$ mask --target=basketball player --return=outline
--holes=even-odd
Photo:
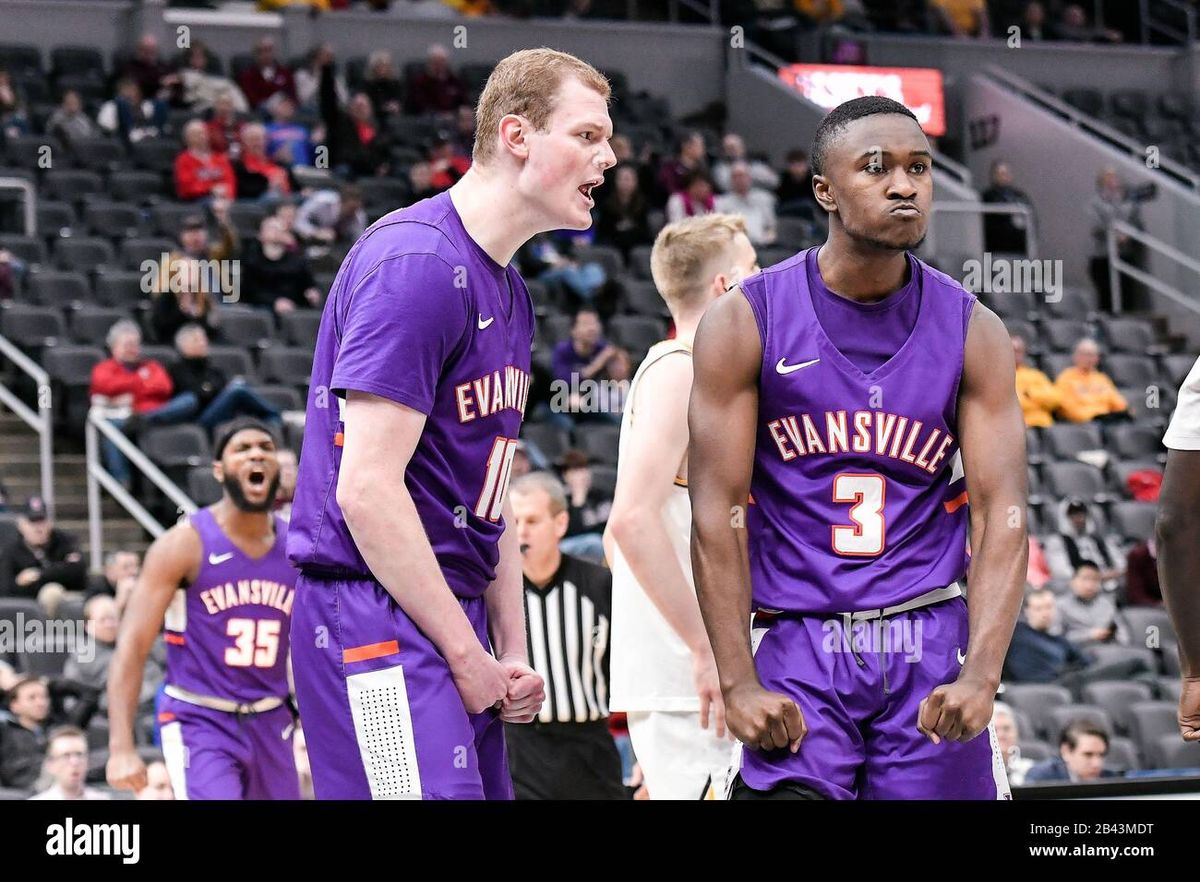
[[[1181,386],[1175,411],[1162,442],[1168,449],[1156,528],[1159,578],[1163,597],[1177,635],[1181,666],[1182,688],[1178,712],[1180,731],[1185,741],[1200,741],[1200,440],[1200,362],[1199,358]]]
[[[214,449],[214,475],[224,488],[222,500],[169,529],[148,550],[140,578],[126,609],[109,678],[110,755],[106,773],[111,786],[139,791],[147,785],[147,772],[133,745],[133,724],[146,656],[165,622],[167,666],[165,693],[159,708],[162,749],[176,799],[299,799],[292,741],[293,717],[288,704],[287,662],[296,573],[285,558],[286,522],[271,512],[280,477],[274,435],[262,421],[242,417],[221,428]]]
[[[623,415],[615,496],[607,530],[608,556],[613,568],[612,699],[614,708],[627,713],[631,741],[651,799],[696,799],[723,791],[731,755],[715,662],[697,602],[689,553],[691,523],[687,484],[687,404],[692,382],[692,344],[701,316],[718,297],[758,269],[755,250],[747,237],[743,218],[725,213],[690,218],[664,227],[651,252],[652,276],[675,321],[676,337],[652,346],[633,379]]]
[[[542,703],[545,685],[527,662],[521,563],[505,493],[528,392],[534,317],[528,291],[510,260],[523,243],[540,231],[589,228],[593,189],[616,159],[609,145],[608,82],[595,69],[571,55],[540,48],[513,53],[496,65],[480,97],[472,168],[449,191],[386,216],[369,228],[350,251],[333,285],[318,333],[306,429],[289,535],[288,555],[301,570],[293,635],[293,667],[316,793],[319,798],[512,798],[501,722],[530,722]]]
[[[828,240],[752,277],[710,309],[696,334],[694,385],[689,413],[693,556],[701,606],[719,670],[728,726],[745,747],[730,798],[997,798],[1008,795],[1002,760],[989,727],[993,700],[1021,599],[1026,563],[1024,430],[1017,400],[1012,345],[1000,320],[952,280],[909,255],[925,237],[933,192],[930,147],[912,112],[888,98],[866,97],[843,103],[822,120],[813,146],[814,194],[829,216]],[[968,525],[967,489],[970,494],[972,571],[969,609],[963,597]],[[755,607],[754,653],[746,620]]]

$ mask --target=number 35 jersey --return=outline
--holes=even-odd
[[[746,517],[753,599],[758,608],[809,614],[829,614],[893,606],[964,577],[968,556],[966,491],[959,452],[957,405],[968,322],[975,298],[953,280],[910,256],[909,263],[920,287],[920,307],[910,335],[889,359],[868,374],[855,365],[831,341],[815,313],[806,262],[817,260],[815,247],[747,279],[741,286],[756,319],[763,349],[751,500]],[[886,321],[884,312],[863,322],[862,333],[871,334],[870,320]]]
[[[501,267],[468,235],[448,192],[386,215],[370,227],[350,250],[335,279],[320,320],[308,397],[304,442],[292,511],[288,545],[288,558],[307,573],[338,578],[373,578],[348,529],[336,498],[345,437],[344,398],[350,390],[376,395],[423,414],[426,422],[403,477],[447,582],[457,596],[479,597],[494,578],[504,526],[501,511],[528,395],[534,316],[528,291],[514,266]]]
[[[248,703],[264,697],[286,697],[289,692],[286,667],[296,571],[288,562],[284,552],[288,526],[282,518],[274,515],[275,541],[269,552],[257,559],[247,556],[223,532],[210,509],[204,507],[190,516],[190,522],[201,538],[201,557],[197,578],[188,586],[179,588],[165,616],[164,638],[167,648],[167,683],[207,696]]]

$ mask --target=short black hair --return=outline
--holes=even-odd
[[[810,153],[810,162],[813,173],[817,175],[823,175],[827,151],[839,133],[850,123],[859,119],[879,114],[897,114],[906,116],[919,124],[916,116],[904,105],[892,99],[880,96],[864,96],[844,102],[833,109],[823,118],[816,131]]]
[[[229,421],[217,427],[213,449],[213,462],[219,462],[223,457],[224,450],[236,434],[242,431],[251,429],[261,431],[268,435],[277,447],[281,444],[276,433],[268,424],[261,420],[253,417],[243,416]]]
[[[1084,736],[1093,736],[1101,739],[1104,743],[1106,752],[1110,744],[1109,733],[1090,719],[1077,719],[1070,722],[1064,729],[1060,737],[1060,746],[1065,745],[1073,751],[1078,749],[1080,738]]]
[[[1083,559],[1079,563],[1075,568],[1076,574],[1085,569],[1091,569],[1098,572],[1102,569],[1096,562],[1089,559]]]

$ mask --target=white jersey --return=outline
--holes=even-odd
[[[1179,392],[1176,408],[1163,440],[1164,446],[1170,449],[1183,450],[1200,450],[1200,358],[1198,358],[1182,385]]]
[[[693,683],[691,654],[685,643],[668,623],[638,583],[619,548],[614,546],[612,562],[612,620],[610,651],[610,709],[616,711],[699,711],[699,700]],[[678,478],[661,513],[672,550],[677,558],[690,588],[695,593],[690,554],[691,511],[686,482]],[[691,347],[681,341],[669,340],[658,343],[649,350],[630,386],[622,419],[618,456],[618,476],[637,423],[637,393],[640,381],[647,369],[662,357],[679,352],[691,354]]]

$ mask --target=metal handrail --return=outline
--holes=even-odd
[[[37,412],[30,408],[7,386],[0,384],[0,401],[39,435],[39,458],[41,494],[49,514],[53,518],[55,511],[53,473],[53,398],[49,374],[6,338],[0,335],[0,353],[34,381],[37,389]]]
[[[1037,239],[1035,231],[1035,216],[1031,206],[1026,204],[974,202],[964,201],[934,201],[931,207],[931,215],[941,211],[982,215],[987,214],[995,214],[1020,215],[1025,217],[1025,256],[1029,258],[1037,258]],[[935,227],[931,217],[925,242],[930,254],[936,253],[935,244]]]
[[[1200,314],[1200,304],[1196,298],[1187,296],[1183,291],[1151,275],[1135,265],[1120,258],[1116,235],[1123,234],[1200,275],[1200,262],[1181,251],[1125,221],[1114,219],[1108,226],[1106,234],[1106,244],[1109,263],[1109,274],[1114,313],[1122,312],[1121,277],[1122,273],[1156,291],[1189,311]]]
[[[1183,16],[1185,30],[1181,31],[1161,21],[1155,21],[1152,15],[1149,0],[1140,0],[1139,5],[1141,36],[1141,43],[1146,44],[1150,43],[1150,34],[1156,32],[1172,38],[1185,45],[1189,44],[1196,39],[1196,13],[1193,8],[1175,0],[1158,0],[1161,4],[1171,7]]]
[[[983,75],[1000,81],[1005,85],[1018,91],[1025,97],[1053,111],[1075,125],[1127,151],[1140,161],[1144,161],[1146,145],[1113,128],[1039,88],[1023,78],[995,65],[987,65],[982,72]],[[1168,157],[1159,156],[1157,171],[1163,173],[1194,191],[1200,191],[1200,176],[1185,166]]]
[[[100,452],[100,434],[112,442],[129,461],[175,504],[183,514],[190,514],[198,510],[196,504],[172,481],[107,418],[104,408],[94,407],[89,409],[85,430],[89,539],[92,567],[98,569],[102,566],[103,523],[100,490],[104,489],[156,539],[168,528],[159,523],[123,485],[104,467]]]
[[[4,176],[0,178],[0,189],[17,189],[23,192],[25,236],[36,236],[36,203],[37,199],[36,190],[33,184],[24,178]]]

